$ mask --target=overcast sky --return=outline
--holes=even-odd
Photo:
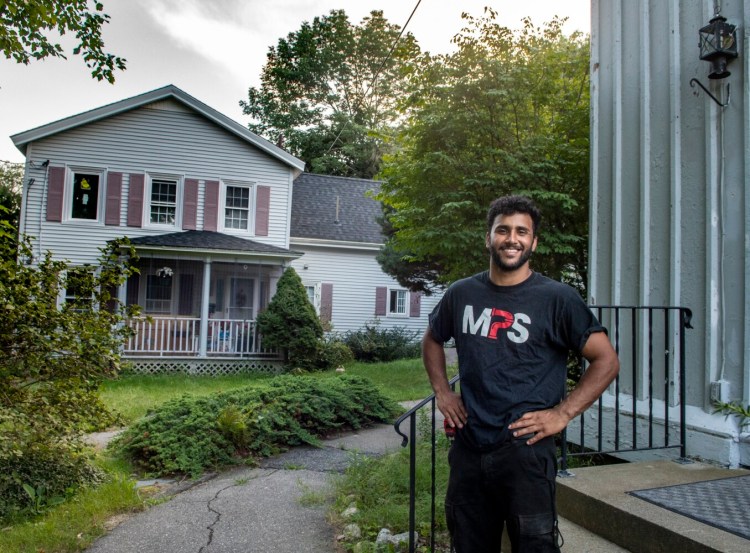
[[[0,58],[0,161],[25,161],[8,136],[170,84],[175,85],[217,110],[245,125],[250,120],[240,112],[239,101],[247,97],[247,89],[258,84],[268,47],[276,44],[279,38],[299,28],[300,24],[335,9],[344,9],[352,22],[357,23],[372,10],[381,9],[389,21],[404,27],[418,0],[172,0],[103,0],[105,11],[112,19],[102,32],[107,51],[127,59],[127,71],[116,73],[115,85],[94,80],[80,58],[71,54],[67,61],[53,59],[24,66]],[[522,17],[529,16],[537,26],[557,15],[570,18],[565,30],[590,32],[590,0],[529,0],[512,2],[505,0],[422,0],[406,30],[414,34],[422,49],[436,54],[451,51],[450,39],[461,29],[461,11],[480,16],[487,4],[499,12],[500,22],[510,27],[519,27]]]

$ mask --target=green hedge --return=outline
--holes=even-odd
[[[402,359],[419,357],[421,353],[420,332],[409,330],[404,327],[396,327],[388,329],[381,328],[378,323],[368,323],[363,327],[355,331],[350,331],[342,335],[341,339],[350,349],[356,360],[368,362],[383,362]]]
[[[398,405],[383,396],[369,380],[353,375],[340,375],[328,378],[286,375],[273,378],[265,387],[248,387],[197,398],[186,396],[166,403],[155,412],[130,427],[113,442],[112,446],[151,476],[181,473],[196,476],[209,469],[231,464],[252,462],[256,458],[272,455],[293,445],[317,443],[319,437],[344,428],[359,428],[375,422],[389,422],[399,410]]]

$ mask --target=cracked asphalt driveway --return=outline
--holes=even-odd
[[[260,468],[235,468],[194,486],[164,502],[132,517],[95,542],[86,553],[329,553],[334,550],[335,535],[326,520],[327,504],[303,505],[300,500],[305,493],[324,491],[330,484],[330,474],[342,471],[351,459],[352,451],[375,455],[397,450],[400,445],[400,438],[390,425],[379,425],[372,428],[350,433],[325,441],[322,448],[298,447],[276,457],[264,460]]]

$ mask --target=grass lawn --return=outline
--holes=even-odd
[[[155,408],[169,400],[184,395],[202,395],[234,389],[249,385],[258,385],[267,380],[270,376],[254,374],[225,376],[191,376],[179,374],[173,375],[143,375],[125,374],[114,380],[106,381],[102,386],[100,393],[103,403],[122,416],[126,424],[134,421],[143,416],[150,410]]]
[[[214,377],[210,376],[164,375],[136,375],[128,374],[104,383],[101,390],[101,395],[105,404],[121,414],[126,424],[134,421],[168,400],[185,394],[202,395],[239,388],[245,386],[260,386],[272,376],[252,374]],[[404,401],[424,398],[431,393],[430,385],[420,358],[382,363],[352,363],[345,368],[348,373],[366,377],[372,381],[388,397],[396,401]],[[322,378],[329,378],[337,375],[333,370],[319,373],[311,373]]]
[[[111,476],[108,483],[78,493],[75,498],[33,519],[16,523],[0,529],[0,552],[36,553],[40,551],[64,553],[80,553],[106,530],[105,522],[114,516],[143,509],[147,502],[134,488],[129,466],[102,454],[101,462]],[[243,375],[216,377],[198,377],[183,375],[157,376],[144,376],[129,374],[104,383],[101,389],[101,397],[106,405],[120,413],[125,424],[131,423],[167,401],[185,394],[202,395],[249,386],[261,386],[272,377],[268,375]],[[383,363],[352,363],[346,367],[347,373],[367,377],[388,397],[397,401],[421,399],[432,392],[420,358]],[[335,371],[312,373],[321,378],[336,377]]]

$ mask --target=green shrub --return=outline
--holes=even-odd
[[[271,380],[264,387],[247,387],[197,398],[185,396],[165,404],[155,412],[130,427],[113,442],[114,447],[150,475],[185,473],[195,477],[205,470],[274,454],[292,445],[317,443],[319,437],[341,428],[359,428],[371,423],[391,420],[398,410],[396,404],[383,396],[368,379],[352,375],[344,375],[323,379],[306,376],[284,375]]]
[[[278,349],[284,352],[291,367],[307,370],[315,367],[316,352],[323,335],[323,328],[314,308],[308,298],[301,280],[295,270],[289,266],[284,272],[278,282],[276,292],[266,310],[259,314],[257,318],[258,329],[262,333],[264,346]]]
[[[93,458],[91,452],[80,443],[74,440],[66,441],[49,441],[48,437],[41,437],[37,440],[30,440],[22,445],[0,455],[0,520],[9,518],[20,513],[28,513],[37,514],[49,507],[60,503],[72,495],[74,491],[83,486],[99,482],[103,473],[92,464]]]
[[[344,343],[335,339],[328,339],[319,342],[314,365],[316,370],[326,370],[339,367],[351,362],[354,360],[354,356],[350,348]]]
[[[95,267],[74,267],[63,261],[55,260],[50,252],[34,258],[28,239],[18,237],[4,220],[0,222],[0,244],[0,300],[2,311],[0,318],[0,518],[25,510],[38,511],[68,495],[77,487],[96,476],[80,441],[82,434],[107,425],[115,420],[98,398],[98,388],[102,381],[117,373],[120,362],[119,348],[132,331],[122,320],[138,312],[136,307],[120,305],[114,292],[134,271],[132,264],[136,254],[126,239],[112,241],[102,251]],[[64,291],[75,292],[75,298],[60,305],[58,301]]]
[[[343,335],[342,340],[351,350],[356,360],[370,362],[379,362],[418,357],[420,353],[420,332],[412,331],[404,327],[396,327],[388,329],[381,328],[378,322],[374,323],[366,323],[364,327],[356,331],[349,331]]]

